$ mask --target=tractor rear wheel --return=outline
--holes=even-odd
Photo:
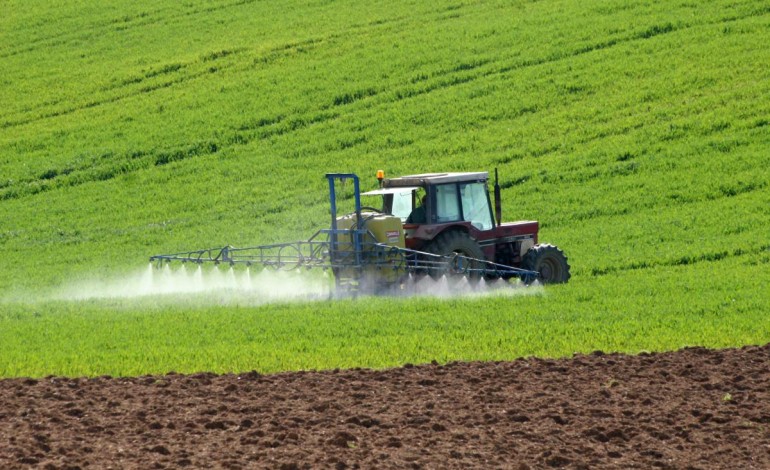
[[[485,259],[484,253],[476,241],[463,231],[453,230],[441,233],[431,242],[426,251],[435,254],[443,256],[449,256],[458,255],[476,260],[481,260]],[[449,264],[446,269],[434,271],[430,274],[434,277],[440,277],[448,271],[453,271],[460,273],[469,269],[478,269],[482,268],[481,263],[477,261],[472,261],[469,263],[460,263],[456,266],[451,265],[456,261],[452,260]],[[480,277],[478,273],[470,273],[467,277],[474,278]]]
[[[539,280],[544,284],[559,283],[566,283],[571,276],[570,269],[567,259],[562,250],[550,244],[537,245],[529,249],[522,260],[522,267],[528,270],[540,272]]]

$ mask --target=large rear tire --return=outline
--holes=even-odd
[[[476,260],[485,260],[483,251],[477,242],[470,237],[466,232],[455,230],[440,233],[427,247],[427,252],[443,256],[449,256],[458,255]],[[468,263],[461,263],[451,260],[444,269],[434,270],[430,273],[434,277],[440,277],[448,272],[453,272],[459,274],[467,273],[468,277],[473,278],[481,277],[477,272],[467,270],[477,270],[482,267],[480,262],[476,261],[472,261]]]
[[[538,280],[545,284],[562,283],[566,283],[571,276],[568,261],[562,250],[550,244],[537,245],[529,249],[522,260],[522,267],[527,270],[536,271],[540,273]]]

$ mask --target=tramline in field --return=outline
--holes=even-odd
[[[327,173],[331,213],[331,228],[318,230],[309,240],[240,248],[227,247],[151,256],[150,261],[161,265],[165,262],[183,262],[257,266],[285,270],[302,268],[331,270],[334,276],[336,294],[342,296],[363,293],[386,294],[402,290],[408,281],[427,276],[437,279],[445,276],[463,278],[471,281],[519,278],[525,285],[537,281],[544,283],[564,283],[570,278],[570,267],[563,252],[552,244],[538,244],[538,221],[502,222],[500,188],[495,171],[494,210],[489,196],[487,172],[422,174],[386,179],[382,171],[378,171],[379,188],[361,194],[359,177],[355,174]],[[353,180],[355,211],[338,217],[337,184]],[[380,208],[361,205],[361,196],[378,197],[381,202]]]

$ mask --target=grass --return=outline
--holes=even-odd
[[[509,359],[525,355],[561,356],[598,349],[633,352],[699,345],[718,347],[768,342],[767,264],[769,255],[770,96],[770,10],[761,0],[638,4],[610,0],[593,5],[565,0],[533,3],[484,1],[381,4],[374,2],[114,2],[96,7],[72,0],[55,6],[10,2],[0,41],[0,168],[0,244],[6,269],[0,270],[0,376],[130,374],[170,371],[379,367],[428,361]],[[395,175],[426,171],[475,171],[501,168],[505,219],[539,219],[542,239],[559,245],[569,255],[574,277],[566,286],[548,287],[544,296],[440,300],[376,299],[247,307],[119,301],[62,302],[47,300],[45,293],[81,279],[113,278],[142,267],[151,254],[230,244],[240,246],[305,238],[328,222],[324,172],[358,172],[372,188],[376,168]]]

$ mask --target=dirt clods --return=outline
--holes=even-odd
[[[770,468],[770,345],[724,350],[689,348],[676,352],[630,356],[597,352],[561,360],[528,358],[509,362],[427,364],[377,371],[359,369],[262,375],[256,372],[218,376],[210,373],[119,378],[104,376],[91,379],[54,377],[0,380],[0,468],[340,468],[523,468],[692,468]]]

